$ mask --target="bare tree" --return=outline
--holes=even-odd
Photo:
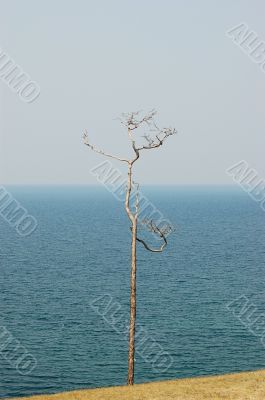
[[[141,117],[141,111],[122,114],[120,120],[122,124],[127,130],[129,141],[133,150],[133,157],[127,159],[110,154],[98,149],[90,143],[87,132],[84,133],[84,144],[94,151],[105,156],[127,163],[128,171],[128,175],[125,202],[125,209],[131,224],[130,228],[132,236],[131,247],[131,277],[130,282],[131,286],[130,299],[130,315],[129,338],[128,371],[128,377],[127,381],[128,385],[134,385],[134,365],[135,343],[136,304],[136,282],[137,260],[136,256],[137,242],[141,243],[146,250],[153,252],[162,252],[167,245],[167,241],[166,237],[172,228],[169,226],[159,228],[153,220],[148,220],[142,221],[147,229],[149,231],[157,235],[161,242],[160,247],[156,248],[151,247],[144,239],[138,237],[138,227],[140,207],[139,200],[139,185],[134,183],[132,177],[133,167],[135,163],[140,157],[142,151],[158,148],[163,144],[168,137],[176,133],[176,130],[172,128],[159,128],[154,119],[157,112],[153,110]],[[134,131],[139,128],[144,128],[148,131],[143,136],[143,145],[136,145],[136,136]],[[132,194],[135,194],[133,203],[132,200]]]

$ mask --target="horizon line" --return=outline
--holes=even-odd
[[[32,186],[65,186],[88,186],[101,187],[106,185],[99,183],[98,183],[0,183],[0,186]],[[233,182],[231,183],[143,183],[139,185],[142,186],[172,186],[176,187],[185,186],[218,186],[237,187],[237,185]]]

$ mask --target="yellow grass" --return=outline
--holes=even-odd
[[[227,399],[232,400],[265,400],[265,370],[258,371],[218,376],[186,379],[181,379],[173,381],[165,381],[145,384],[141,384],[130,387],[125,386],[75,391],[51,395],[35,396],[28,398],[23,398],[23,400],[123,400],[216,400]]]

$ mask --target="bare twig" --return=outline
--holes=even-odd
[[[140,127],[140,125],[144,124],[149,125],[152,123],[153,119],[157,112],[154,110],[152,110],[149,112],[141,118],[139,118],[139,114],[142,112],[140,111],[133,112],[129,113],[123,113],[120,118],[121,124],[125,126],[131,131],[132,131]]]
[[[174,128],[163,128],[161,129],[157,127],[155,123],[154,124],[155,129],[152,130],[152,132],[155,132],[155,138],[151,138],[150,135],[144,135],[144,137],[148,144],[137,148],[138,152],[139,151],[146,149],[152,149],[160,147],[168,137],[173,135],[177,133],[176,129]]]
[[[155,249],[155,248],[150,247],[146,242],[146,241],[137,237],[136,240],[141,243],[142,243],[145,248],[149,251],[154,252],[162,252],[166,246],[167,245],[167,241],[166,236],[172,229],[171,227],[158,228],[152,220],[150,221],[142,221],[143,224],[146,225],[148,230],[158,235],[163,241],[163,242],[160,247]]]
[[[159,128],[156,123],[154,118],[156,114],[156,110],[152,110],[140,118],[139,116],[141,111],[134,112],[128,113],[123,113],[120,119],[121,123],[127,128],[129,138],[131,142],[133,149],[135,153],[135,159],[131,160],[134,162],[139,158],[139,153],[141,150],[152,149],[160,147],[167,138],[172,135],[176,134],[176,130],[173,128]],[[137,147],[135,140],[133,136],[133,131],[142,125],[147,125],[149,132],[143,135],[143,137],[148,144]],[[154,137],[150,136],[151,133]]]
[[[129,160],[118,157],[111,154],[109,154],[103,151],[98,149],[93,145],[90,143],[89,143],[87,131],[85,131],[83,135],[84,144],[89,147],[89,148],[95,152],[106,156],[107,157],[115,159],[120,161],[129,163]]]

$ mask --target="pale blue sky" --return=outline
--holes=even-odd
[[[2,183],[20,184],[49,183],[96,183],[95,177],[90,174],[90,169],[104,159],[83,147],[81,139],[83,129],[87,128],[94,143],[106,150],[125,156],[129,153],[126,134],[115,119],[123,111],[157,108],[162,124],[175,126],[180,133],[168,141],[160,150],[146,153],[137,167],[137,181],[144,183],[187,184],[231,184],[231,178],[225,174],[226,168],[244,158],[265,179],[264,147],[265,143],[265,73],[224,34],[227,30],[243,21],[265,41],[265,0],[186,0],[133,0],[90,1],[80,0],[45,0],[0,0],[0,46],[41,86],[41,95],[33,104],[26,104],[0,80],[1,129],[0,178]]]

